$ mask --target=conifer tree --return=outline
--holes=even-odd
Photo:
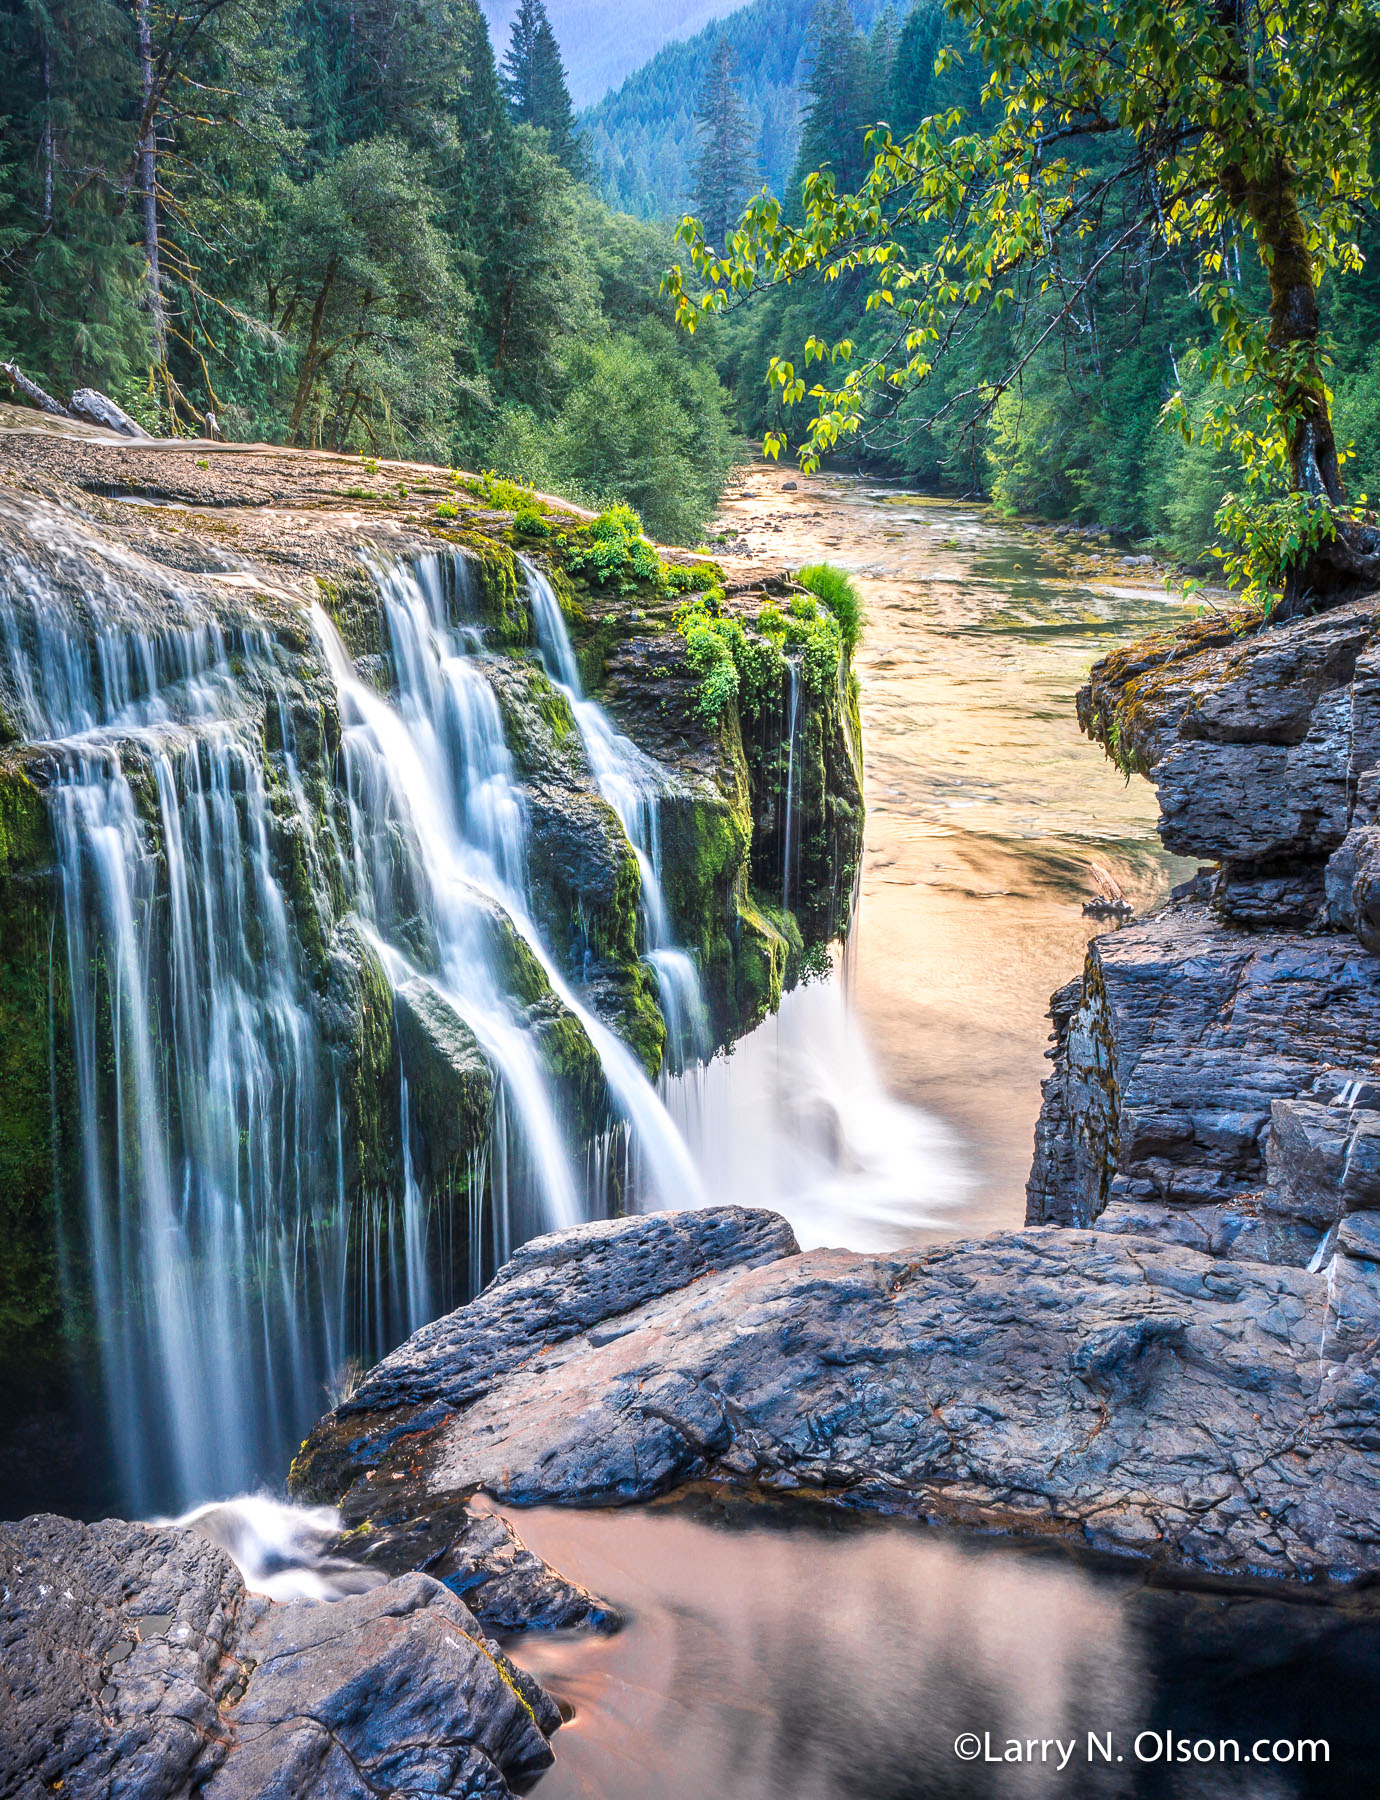
[[[875,122],[876,93],[872,54],[867,40],[857,31],[849,0],[820,0],[811,20],[806,47],[808,74],[804,85],[805,112],[793,186],[797,193],[806,173],[827,165],[833,174],[836,192],[853,191],[872,165],[865,141],[866,130]]]
[[[548,150],[566,170],[580,180],[586,177],[588,157],[584,138],[578,134],[559,47],[542,0],[522,0],[512,27],[510,46],[504,58],[502,80],[514,121],[545,132]]]
[[[693,168],[693,205],[712,243],[723,244],[738,219],[747,195],[756,181],[757,163],[751,125],[740,94],[737,57],[727,36],[722,34],[717,40],[700,90],[695,123],[700,148]]]
[[[893,64],[888,101],[888,119],[895,133],[904,134],[913,130],[928,110],[943,21],[942,8],[933,0],[920,0],[908,16],[901,31]]]

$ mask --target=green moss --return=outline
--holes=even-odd
[[[748,1031],[779,1006],[793,949],[799,958],[799,931],[791,937],[782,929],[783,915],[766,908],[751,897],[744,897],[737,907],[738,956],[736,962],[737,1012],[741,1030]]]
[[[491,648],[523,648],[532,641],[532,626],[521,569],[511,545],[472,530],[446,529],[433,523],[429,528],[432,536],[466,551],[476,584],[472,598],[477,604],[478,618],[456,622],[478,623],[486,627]]]
[[[379,1192],[395,1186],[400,1160],[398,1053],[391,988],[385,971],[374,949],[353,931],[347,935],[356,957],[356,983],[350,1085],[358,1154],[358,1184],[363,1192]]]
[[[67,1142],[64,1124],[76,1116],[69,1048],[69,1002],[64,941],[48,816],[41,796],[21,769],[0,765],[0,1080],[6,1100],[0,1115],[0,1410],[13,1399],[33,1400],[33,1388],[54,1388],[64,1373],[67,1348],[59,1254],[59,1196],[74,1147]]]
[[[384,650],[381,600],[376,585],[362,566],[358,571],[331,578],[318,576],[316,580],[323,608],[334,624],[352,659],[381,656]]]

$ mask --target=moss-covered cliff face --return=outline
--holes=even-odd
[[[68,1039],[68,994],[54,850],[48,816],[41,796],[20,765],[0,757],[0,1090],[0,1295],[0,1415],[15,1412],[20,1402],[50,1391],[63,1370],[63,1296],[59,1265],[60,1195],[72,1186],[72,1146],[62,1127],[72,1114],[73,1088]]]
[[[12,1425],[26,1395],[55,1392],[73,1353],[89,1381],[95,1365],[83,1154],[114,1166],[137,1134],[136,1078],[119,1046],[129,1004],[103,946],[104,916],[91,892],[82,899],[86,1104],[78,1096],[67,911],[95,864],[64,870],[55,831],[71,769],[70,733],[97,723],[128,811],[123,852],[134,868],[132,941],[148,959],[149,1071],[174,1164],[199,1129],[175,1073],[206,998],[186,991],[171,946],[206,897],[195,859],[213,813],[244,859],[204,924],[247,955],[247,988],[273,963],[290,1070],[265,1066],[260,1081],[292,1080],[294,1107],[319,1138],[294,1170],[304,1284],[318,1259],[341,1255],[346,1337],[368,1328],[375,1351],[403,1326],[388,1260],[402,1242],[401,1198],[408,1183],[436,1247],[435,1293],[455,1299],[492,1261],[499,1236],[478,1222],[492,1181],[491,1124],[501,1096],[492,1056],[427,975],[437,952],[415,851],[401,817],[384,830],[389,949],[361,896],[360,765],[331,656],[343,655],[368,691],[397,696],[400,674],[380,572],[409,565],[440,601],[496,705],[521,819],[518,879],[540,938],[534,949],[497,905],[488,934],[512,1025],[533,1048],[573,1164],[604,1167],[618,1120],[584,1007],[625,1041],[650,1078],[661,1069],[667,1036],[647,947],[639,858],[594,772],[575,715],[538,656],[525,557],[546,569],[559,595],[587,692],[663,771],[653,836],[670,931],[699,964],[717,1045],[751,1028],[849,920],[862,827],[856,711],[846,662],[807,684],[785,656],[766,654],[770,678],[712,717],[677,615],[684,588],[709,579],[745,630],[792,594],[784,580],[739,584],[719,568],[673,575],[643,546],[644,568],[612,581],[591,562],[594,527],[576,512],[515,519],[482,484],[321,456],[101,443],[0,431],[0,597],[10,634],[0,658],[0,1048],[7,1103],[0,1124],[0,1352]],[[26,691],[24,668],[69,654],[91,686],[91,717],[72,696]],[[246,1113],[228,1180],[250,1192],[275,1166]],[[488,805],[483,784],[457,806]],[[262,1282],[246,1252],[245,1287]]]

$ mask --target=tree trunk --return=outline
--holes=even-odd
[[[52,416],[67,418],[71,416],[65,407],[30,379],[12,362],[0,362],[0,371],[27,403]]]
[[[308,402],[315,374],[325,310],[338,268],[338,261],[333,257],[329,262],[313,308],[308,345],[303,359],[288,428],[287,441],[295,444]]]
[[[1268,345],[1278,360],[1274,382],[1277,403],[1288,422],[1288,447],[1292,490],[1338,507],[1345,495],[1318,344],[1320,321],[1318,298],[1292,168],[1279,157],[1264,175],[1248,178],[1241,169],[1227,171],[1228,197],[1249,219],[1264,261],[1270,289]],[[1283,598],[1270,616],[1279,623],[1337,604],[1380,581],[1380,531],[1342,519],[1333,538],[1306,552],[1286,571]]]
[[[1290,419],[1290,457],[1293,489],[1340,504],[1343,492],[1337,451],[1318,352],[1320,314],[1304,224],[1299,207],[1291,168],[1280,159],[1263,179],[1244,181],[1244,203],[1258,242],[1267,255],[1267,271],[1271,296],[1269,345],[1285,367],[1276,388],[1280,405]]]
[[[138,49],[143,115],[137,155],[139,189],[143,226],[149,311],[153,325],[155,360],[160,368],[167,363],[167,330],[161,276],[156,187],[156,138],[154,94],[154,64],[149,0],[137,0],[136,13]]]

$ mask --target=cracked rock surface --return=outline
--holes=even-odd
[[[1380,1570],[1375,1349],[1380,1323],[1380,1264],[1339,1250],[1326,1273],[1221,1259],[1152,1239],[1049,1227],[888,1256],[794,1249],[783,1222],[730,1207],[656,1218],[681,1253],[652,1281],[645,1235],[595,1225],[541,1240],[542,1304],[520,1338],[493,1330],[507,1281],[415,1337],[375,1370],[352,1404],[321,1421],[297,1478],[353,1515],[422,1515],[483,1489],[510,1503],[602,1504],[649,1500],[696,1479],[782,1493],[805,1491],[842,1504],[1074,1538],[1094,1548],[1152,1558],[1175,1570],[1344,1581]],[[685,1254],[692,1242],[713,1246],[711,1257]]]
[[[311,1795],[314,1800],[372,1800],[381,1793],[503,1800],[553,1761],[547,1737],[560,1722],[554,1703],[532,1679],[513,1667],[456,1595],[424,1574],[410,1574],[336,1601],[276,1603],[249,1593],[227,1554],[190,1530],[109,1520],[92,1525],[41,1514],[0,1528],[0,1794],[28,1800],[56,1792],[81,1800],[165,1800],[197,1793],[211,1800],[264,1800]]]

